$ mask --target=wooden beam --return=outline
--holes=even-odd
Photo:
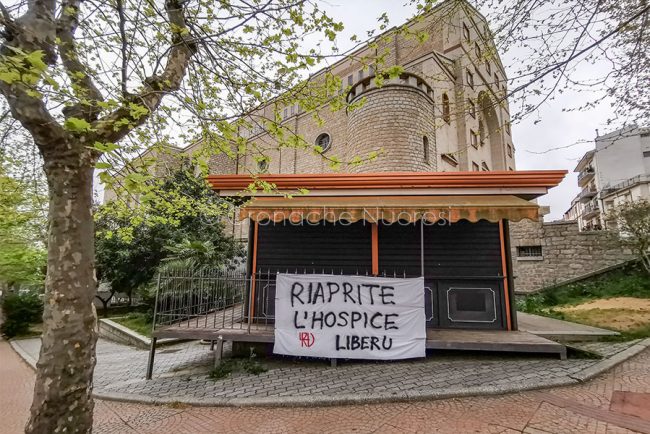
[[[379,261],[378,257],[379,253],[378,242],[378,223],[371,223],[371,232],[372,240],[371,244],[372,248],[372,275],[377,276],[379,273]]]
[[[503,280],[503,287],[504,289],[503,294],[505,302],[505,308],[507,331],[513,330],[512,329],[509,292],[508,286],[508,282],[507,253],[505,247],[505,241],[504,224],[502,219],[499,223],[500,249],[501,253],[502,270]]]
[[[252,266],[251,283],[251,293],[249,311],[249,327],[252,322],[255,314],[255,292],[257,265],[258,238],[259,224],[256,220],[254,223],[253,246]]]
[[[512,255],[510,235],[509,226],[510,228],[510,222],[506,219],[503,220],[504,238],[504,242],[506,257],[507,276],[509,300],[510,300],[511,329],[514,331],[518,330],[517,310],[515,300],[515,286],[512,259]]]

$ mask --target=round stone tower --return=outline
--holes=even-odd
[[[354,172],[403,171],[435,171],[437,168],[433,90],[423,79],[412,73],[404,73],[393,79],[386,78],[380,87],[376,85],[374,76],[364,78],[353,85],[347,97],[347,101],[351,106],[348,110],[348,127],[349,141],[344,157],[348,162],[356,157],[364,159],[372,152],[379,152],[377,159],[349,169]]]

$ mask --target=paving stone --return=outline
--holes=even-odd
[[[641,354],[587,383],[537,392],[532,391],[499,396],[435,400],[401,403],[305,408],[219,408],[151,406],[97,400],[95,433],[198,432],[544,432],[627,432],[625,415],[613,415],[609,408],[613,391],[650,392],[650,349]],[[176,352],[158,353],[154,380],[145,381],[143,375],[147,352],[100,340],[96,373],[96,389],[124,394],[151,396],[176,401],[190,400],[203,401],[225,397],[237,399],[277,399],[299,396],[315,398],[379,394],[383,396],[416,396],[436,391],[440,393],[469,390],[499,391],[525,384],[541,386],[569,380],[569,376],[594,365],[599,360],[577,359],[563,361],[547,358],[492,356],[435,356],[422,361],[391,363],[342,363],[335,370],[313,363],[302,366],[298,364],[278,365],[259,376],[244,374],[216,381],[207,378],[207,373],[178,374],[177,368],[203,364],[209,369],[211,357],[208,347],[191,343],[179,344]],[[26,416],[33,383],[33,374],[25,365],[20,363],[6,343],[0,341],[1,364],[0,391],[12,390],[11,400],[7,393],[1,392],[0,410],[3,421],[2,433],[20,432]],[[13,390],[19,390],[27,399],[13,396]],[[33,342],[25,344],[25,348],[38,351]]]

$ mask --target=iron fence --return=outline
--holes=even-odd
[[[275,282],[278,273],[304,274],[333,274],[370,275],[369,270],[360,269],[352,270],[315,268],[289,269],[284,270],[274,269],[261,270],[252,275],[248,275],[242,270],[229,270],[217,268],[197,270],[172,269],[161,271],[158,278],[153,323],[154,330],[166,327],[229,329],[263,329],[273,325],[275,317]],[[380,276],[387,277],[407,277],[407,273],[388,272],[384,271]]]
[[[204,269],[199,271],[181,270],[171,270],[163,271],[159,274],[154,315],[154,329],[169,328],[208,329],[255,331],[271,331],[275,318],[275,288],[277,273],[297,274],[370,275],[370,270],[309,268],[293,269],[276,269],[261,270],[251,276],[240,270]],[[501,281],[503,276],[425,276],[426,314],[430,321],[434,314],[436,282],[452,279],[456,281]],[[380,277],[406,278],[420,276],[406,271],[385,270],[379,273]]]

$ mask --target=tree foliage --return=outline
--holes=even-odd
[[[31,137],[40,154],[49,189],[48,269],[43,334],[33,404],[26,432],[90,432],[92,424],[93,401],[91,397],[96,337],[92,304],[96,288],[94,273],[94,231],[91,212],[94,167],[100,167],[105,173],[117,163],[153,144],[164,146],[176,140],[185,143],[198,139],[204,140],[206,155],[225,154],[231,158],[250,145],[237,139],[235,132],[244,123],[258,122],[281,135],[276,118],[268,122],[252,119],[233,122],[239,116],[247,113],[260,102],[289,89],[292,100],[303,100],[306,107],[317,107],[319,95],[327,95],[325,89],[335,85],[332,80],[322,80],[312,91],[300,73],[321,59],[318,47],[302,52],[299,44],[308,35],[324,41],[323,46],[331,46],[341,26],[310,1],[216,2],[203,0],[151,2],[132,0],[34,0],[0,5],[0,24],[3,28],[0,52],[0,89],[10,115]],[[126,173],[119,179],[130,195],[148,197],[140,190],[155,173]],[[295,138],[287,138],[289,145],[304,145]],[[108,183],[112,177],[100,175]]]
[[[100,207],[96,215],[96,261],[97,275],[100,280],[110,282],[113,290],[129,294],[151,281],[162,261],[190,260],[190,267],[197,264],[219,266],[244,253],[241,247],[226,231],[219,212],[221,207],[219,199],[203,180],[197,177],[186,167],[182,165],[167,176],[157,180],[151,191],[155,193],[153,200],[127,208],[120,202],[110,202]]]
[[[11,177],[6,173],[4,161],[0,164],[0,187],[0,247],[0,282],[9,286],[42,284],[44,278],[45,264],[45,253],[43,240],[40,236],[45,222],[40,208],[41,198],[22,182]]]
[[[650,274],[650,201],[641,198],[641,200],[627,201],[616,208],[607,218],[617,222],[621,244],[631,249],[637,257],[647,272]]]

